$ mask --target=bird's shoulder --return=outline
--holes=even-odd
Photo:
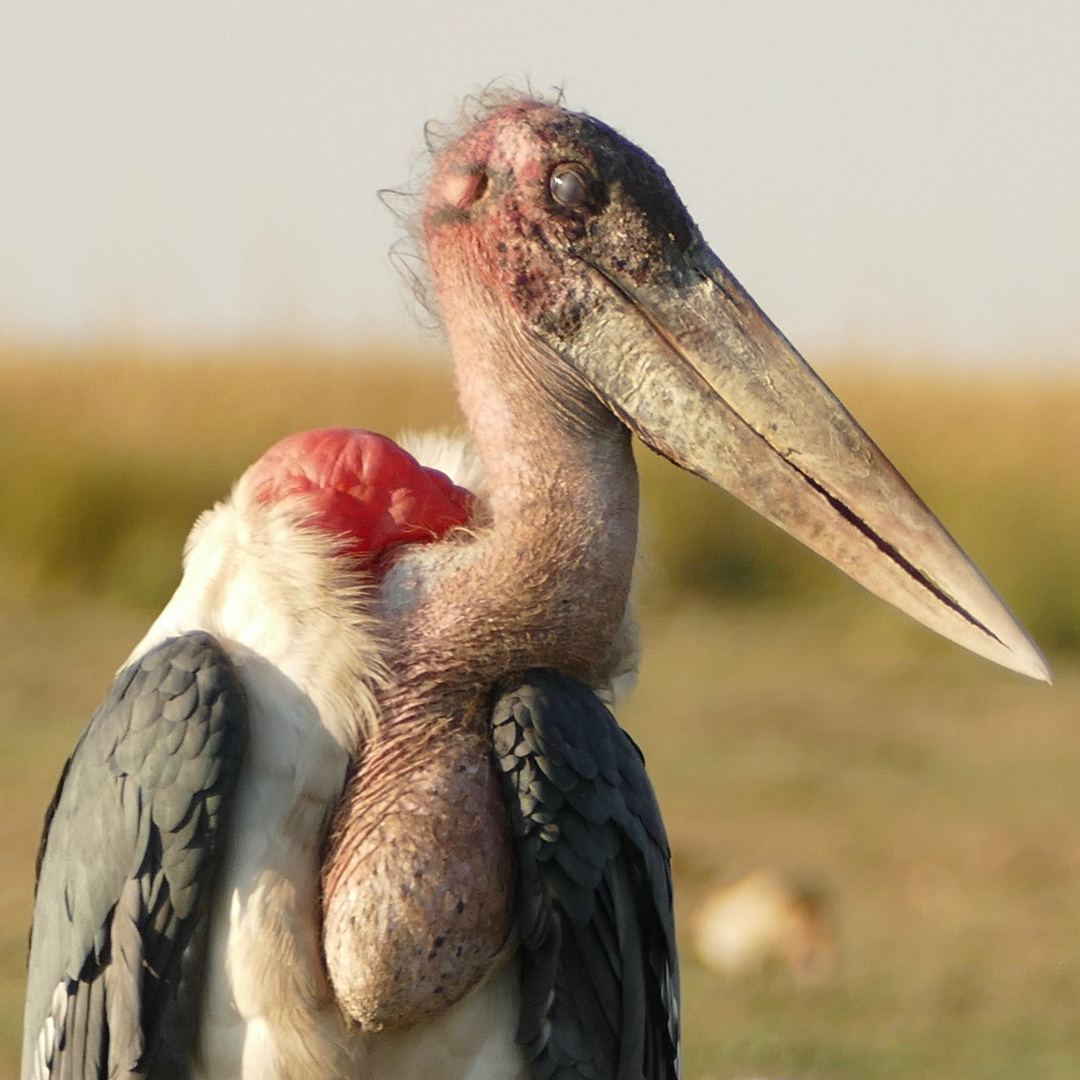
[[[47,814],[39,856],[24,1035],[24,1076],[50,1076],[63,1058],[77,1058],[76,1075],[121,1062],[132,1069],[153,1047],[153,1035],[178,1003],[185,962],[208,897],[208,880],[244,750],[247,721],[246,693],[229,653],[207,632],[192,631],[159,643],[122,670],[82,734],[66,766]]]
[[[492,713],[494,752],[517,843],[519,874],[516,922],[522,945],[521,1007],[518,1036],[535,1075],[565,1079],[633,1076],[670,1080],[678,1075],[678,980],[669,849],[660,813],[639,749],[592,690],[570,676],[535,669],[502,686]]]

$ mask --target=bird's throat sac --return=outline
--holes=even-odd
[[[324,946],[328,971],[339,1005],[366,1031],[408,1027],[450,1006],[483,980],[510,934],[517,864],[505,806],[492,765],[489,741],[459,726],[438,725],[419,737],[401,731],[380,735],[357,765],[331,827],[323,881]]]

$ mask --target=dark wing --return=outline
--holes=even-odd
[[[592,691],[575,679],[549,671],[531,671],[501,690],[492,712],[495,756],[512,819],[519,860],[517,923],[523,949],[522,996],[518,1036],[536,1080],[669,1080],[678,1076],[679,997],[669,849],[658,806],[639,750]]]
[[[22,1064],[22,1080],[143,1076],[153,1066],[158,1075],[181,1075],[183,1055],[192,1040],[199,951],[204,939],[210,879],[227,805],[241,764],[248,710],[242,685],[229,657],[211,635],[195,631],[164,642],[123,671],[84,731],[65,769],[48,815],[41,849],[30,953]]]

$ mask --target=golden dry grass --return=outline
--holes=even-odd
[[[1080,1074],[1080,756],[1076,748],[1080,703],[1080,489],[1080,380],[998,381],[847,370],[830,373],[833,385],[1052,651],[1059,682],[1054,689],[1031,685],[939,642],[872,600],[723,497],[652,459],[643,460],[648,540],[642,683],[620,716],[644,747],[672,833],[681,918],[712,879],[732,879],[757,866],[778,866],[813,884],[825,895],[840,943],[839,971],[822,986],[797,988],[779,972],[728,984],[685,962],[687,1076],[855,1078],[1072,1078]],[[195,515],[274,439],[301,426],[356,424],[388,430],[454,421],[455,411],[447,372],[392,355],[360,367],[352,356],[175,356],[155,364],[108,356],[0,357],[0,791],[0,854],[8,868],[0,893],[0,1077],[15,1076],[24,949],[37,830],[62,760],[119,663],[174,580],[183,533]]]
[[[854,628],[841,612],[823,610],[774,615],[688,609],[646,625],[649,637],[640,687],[620,717],[643,745],[673,839],[681,922],[710,879],[732,880],[757,867],[777,867],[812,885],[824,896],[839,940],[840,969],[821,986],[798,987],[780,973],[729,983],[685,962],[687,1075],[847,1078],[1068,1077],[1080,1075],[1080,829],[1080,756],[1076,748],[1080,671],[1072,662],[1060,665],[1055,689],[1036,686],[930,641],[886,611]]]

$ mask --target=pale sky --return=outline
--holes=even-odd
[[[663,164],[718,254],[805,353],[857,344],[903,354],[936,349],[957,357],[1070,358],[1080,365],[1080,4],[1075,0],[876,3],[868,0],[518,3],[507,0],[296,0],[95,0],[4,0],[0,5],[0,337],[81,339],[129,330],[152,339],[200,341],[280,334],[344,341],[419,337],[388,255],[397,228],[375,191],[407,182],[427,118],[452,118],[461,96],[501,76],[564,88],[569,106],[591,111],[643,146]]]

